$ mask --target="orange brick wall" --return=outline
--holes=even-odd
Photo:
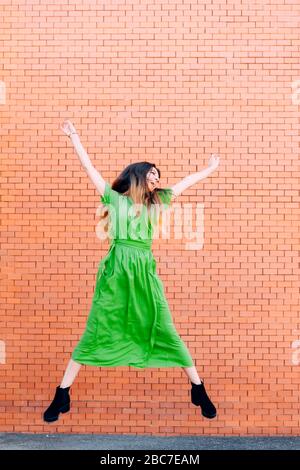
[[[164,435],[298,435],[300,431],[299,412],[300,329],[299,318],[299,96],[299,2],[295,0],[254,2],[222,1],[76,1],[7,0],[2,6],[0,79],[6,86],[6,101],[1,103],[1,342],[5,344],[6,360],[0,366],[0,432],[129,433]],[[186,250],[178,239],[156,241],[153,250],[178,332],[186,342],[219,412],[217,420],[205,420],[190,402],[188,379],[180,368],[143,369],[83,367],[72,388],[73,411],[49,426],[40,419],[58,384],[71,353],[84,328],[92,298],[98,263],[109,246],[96,237],[98,194],[81,167],[72,147],[59,128],[64,119],[71,119],[77,126],[81,139],[97,169],[111,182],[128,163],[145,160],[156,163],[162,172],[161,183],[166,187],[205,167],[212,152],[221,156],[220,168],[208,178],[185,191],[177,201],[204,204],[204,245],[202,250]]]

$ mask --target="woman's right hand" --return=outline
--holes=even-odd
[[[75,128],[73,124],[72,124],[70,120],[65,120],[67,121],[64,121],[62,126],[60,127],[63,132],[64,132],[69,138],[71,134],[76,133],[77,133]]]

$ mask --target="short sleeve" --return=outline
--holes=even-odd
[[[168,206],[171,204],[173,195],[173,191],[172,188],[168,187],[170,188],[165,188],[159,191],[158,193],[161,200],[164,205]]]
[[[115,207],[116,207],[118,203],[121,196],[122,195],[118,192],[112,189],[110,183],[107,181],[105,181],[105,187],[104,194],[100,197],[100,201],[105,205],[111,205]]]

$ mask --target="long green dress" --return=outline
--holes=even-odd
[[[147,208],[144,204],[140,213],[135,212],[133,199],[112,189],[110,184],[106,181],[104,194],[100,201],[108,208],[110,225],[112,236],[109,251],[102,259],[99,264],[91,307],[84,332],[72,353],[72,359],[78,363],[102,367],[129,366],[138,368],[155,367],[189,367],[194,366],[192,358],[184,342],[180,337],[174,325],[162,281],[156,271],[156,261],[151,250],[153,233],[156,218],[147,218]],[[153,204],[163,210],[167,209],[171,202],[172,188],[168,188],[158,193],[164,206]]]

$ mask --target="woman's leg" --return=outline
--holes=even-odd
[[[194,405],[201,407],[201,411],[203,416],[210,419],[216,417],[217,412],[215,407],[207,394],[204,386],[204,382],[200,379],[195,366],[190,367],[182,368],[192,383],[191,392],[191,400]]]
[[[60,413],[67,413],[70,409],[70,401],[71,403],[69,392],[70,387],[74,380],[79,370],[80,370],[81,364],[77,363],[72,359],[70,359],[66,369],[60,386],[57,385],[55,395],[50,405],[44,413],[43,417],[44,421],[48,422],[52,422],[57,420]]]
[[[64,388],[69,387],[71,386],[73,382],[81,367],[81,364],[80,364],[76,362],[72,359],[70,359],[70,360],[65,371],[62,381],[60,385],[60,388]]]
[[[198,374],[195,366],[191,366],[193,367],[182,367],[187,376],[191,381],[192,382],[196,384],[200,384],[202,381],[199,376]]]

